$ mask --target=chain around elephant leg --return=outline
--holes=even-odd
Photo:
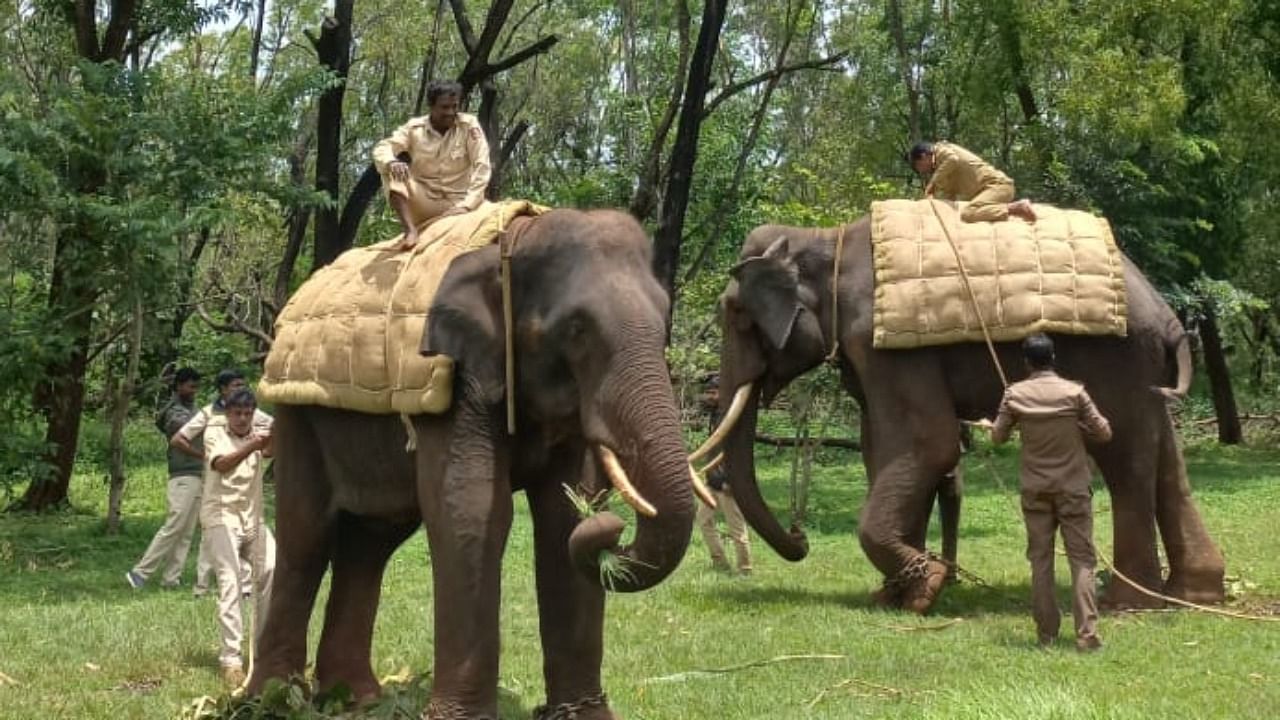
[[[948,566],[924,551],[912,557],[899,572],[893,581],[902,587],[902,605],[904,609],[924,615],[932,606],[945,582]]]
[[[533,720],[584,720],[589,717],[593,717],[591,711],[598,709],[604,709],[604,717],[613,717],[607,710],[608,704],[607,695],[603,692],[593,695],[589,695],[569,703],[561,703],[553,706],[547,705],[538,706],[533,713]]]
[[[433,699],[429,703],[427,707],[420,716],[420,720],[497,720],[496,716],[469,714],[464,706],[453,701]]]

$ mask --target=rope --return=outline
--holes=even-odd
[[[831,311],[831,350],[823,361],[829,363],[836,362],[839,348],[838,321],[838,310],[839,302],[838,291],[839,271],[847,225],[842,223],[837,232],[835,252],[833,260],[833,267],[831,285],[832,306]]]
[[[962,280],[964,286],[970,299],[971,304],[980,324],[988,350],[1001,381],[1003,387],[1007,388],[1009,384],[1007,377],[997,355],[988,327],[971,285],[969,277],[958,248],[946,224],[938,210],[938,201],[930,196],[929,202],[935,216],[939,223],[956,259]]]
[[[505,365],[507,405],[507,430],[509,435],[516,435],[515,403],[515,366],[513,317],[511,275],[511,257],[514,241],[509,235],[504,220],[504,213],[500,210],[497,215],[500,256],[503,314],[505,329]]]

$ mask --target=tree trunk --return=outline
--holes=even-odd
[[[1022,50],[1022,31],[1016,3],[1004,0],[996,5],[995,17],[998,27],[998,33],[1008,66],[1014,92],[1018,100],[1024,123],[1029,124],[1034,123],[1040,114],[1031,88]]]
[[[688,204],[697,152],[704,103],[717,51],[721,29],[725,19],[727,0],[706,0],[696,46],[692,54],[676,137],[670,158],[667,187],[664,196],[659,224],[654,240],[654,273],[673,301],[669,307],[674,308],[677,269],[679,264],[684,222]]]
[[[353,0],[335,0],[334,16],[325,18],[319,38],[312,40],[320,63],[337,77],[339,82],[322,94],[317,106],[317,147],[315,177],[315,189],[327,194],[331,202],[327,207],[320,208],[315,212],[313,271],[328,264],[349,247],[343,245],[340,229],[339,203],[340,181],[340,159],[342,128],[342,110],[349,67],[352,32]]]
[[[107,533],[113,535],[119,533],[122,501],[126,478],[124,468],[124,431],[131,400],[138,377],[144,322],[141,297],[134,299],[131,322],[132,328],[127,365],[123,381],[117,388],[118,377],[109,370],[108,394],[111,398],[111,426],[109,448],[109,467],[110,483],[107,518]]]
[[[76,226],[60,232],[56,246],[49,296],[50,315],[58,321],[59,332],[66,340],[68,349],[45,364],[43,379],[35,390],[33,404],[46,421],[46,452],[43,459],[51,469],[45,477],[33,478],[25,494],[15,507],[22,510],[41,511],[65,504],[77,449],[85,390],[84,382],[93,325],[93,309],[97,293],[81,268],[77,256],[88,239],[81,237],[84,228]]]
[[[895,47],[899,73],[906,93],[908,104],[908,130],[913,141],[923,139],[920,106],[920,92],[909,48],[907,44],[900,0],[889,0],[886,6],[886,21]]]
[[[252,31],[249,74],[250,79],[256,84],[260,58],[267,0],[257,0],[256,17]]]
[[[677,0],[677,27],[679,48],[677,62],[677,70],[673,80],[670,95],[666,109],[656,128],[646,156],[642,163],[637,185],[629,205],[629,213],[642,223],[648,221],[659,202],[658,188],[661,178],[661,156],[671,127],[675,122],[683,95],[690,54],[690,16],[686,0]]]
[[[1223,444],[1239,444],[1243,441],[1242,429],[1236,404],[1229,370],[1222,347],[1222,343],[1215,312],[1212,307],[1206,304],[1200,326],[1206,369],[1210,384],[1215,411],[1218,421],[1219,442]]]

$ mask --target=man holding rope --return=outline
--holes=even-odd
[[[1030,377],[1007,387],[995,423],[985,420],[976,424],[991,429],[994,444],[1006,442],[1016,424],[1022,437],[1021,468],[1021,503],[1028,535],[1027,557],[1031,564],[1033,614],[1041,647],[1048,647],[1056,641],[1061,618],[1054,592],[1055,531],[1060,525],[1073,579],[1072,609],[1075,625],[1077,650],[1088,653],[1103,646],[1097,632],[1097,611],[1094,576],[1096,555],[1092,540],[1091,474],[1083,441],[1108,442],[1111,437],[1111,428],[1081,385],[1058,376],[1053,370],[1054,348],[1052,340],[1044,334],[1034,334],[1021,344]]]

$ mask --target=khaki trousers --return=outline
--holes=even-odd
[[[746,522],[731,493],[723,490],[711,490],[719,509],[724,515],[728,528],[729,537],[735,546],[738,571],[750,571],[752,567],[748,532]],[[715,566],[729,567],[724,548],[720,540],[716,524],[715,512],[699,501],[696,522],[701,532]]]
[[[961,213],[961,221],[966,222],[996,222],[1008,220],[1008,212],[1007,205],[1014,201],[1016,192],[1015,187],[1012,183],[999,183],[987,187],[971,199],[969,203]]]
[[[251,567],[253,592],[253,624],[256,642],[263,626],[270,599],[270,593],[275,561],[275,540],[270,528],[263,524],[256,528],[243,528],[221,525],[204,529],[218,586],[217,617],[221,638],[219,661],[223,667],[243,667],[241,648],[243,636],[243,624],[241,612],[241,599],[246,588],[241,583],[241,561],[247,561]]]
[[[199,518],[199,510],[203,479],[197,475],[179,475],[169,478],[167,492],[168,512],[165,521],[132,571],[145,580],[153,575],[163,567],[162,584],[166,586],[174,586],[179,584]],[[196,575],[197,585],[209,574],[210,565],[203,541],[198,552]]]
[[[428,197],[425,188],[411,176],[407,181],[393,180],[389,174],[382,177],[389,196],[393,193],[398,194],[406,198],[409,202],[410,215],[415,228],[427,221],[440,215],[451,208],[456,204],[455,200]]]
[[[1094,577],[1096,560],[1092,537],[1092,512],[1090,495],[1082,495],[1023,491],[1022,508],[1028,536],[1027,557],[1031,565],[1033,614],[1040,639],[1056,638],[1060,623],[1060,613],[1055,596],[1054,562],[1055,558],[1055,532],[1060,525],[1070,567],[1072,582],[1072,606],[1077,644],[1097,637],[1097,612]]]

